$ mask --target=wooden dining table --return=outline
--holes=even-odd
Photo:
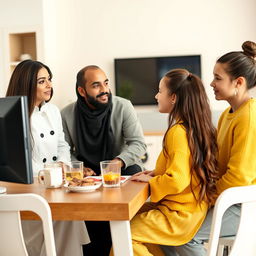
[[[46,199],[50,206],[53,220],[75,220],[98,221],[109,221],[110,225],[114,256],[133,256],[130,227],[130,221],[144,203],[149,198],[149,187],[148,183],[141,183],[128,180],[119,187],[115,188],[106,188],[102,186],[96,190],[91,192],[81,192],[77,193],[68,191],[66,187],[47,189],[35,180],[33,184],[21,184],[6,182],[0,182],[0,186],[7,187],[7,194],[34,193],[40,195]],[[21,215],[22,219],[32,220],[39,219],[33,212],[22,212]]]

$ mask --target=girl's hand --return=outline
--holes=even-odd
[[[144,182],[148,183],[150,179],[151,180],[153,177],[149,174],[151,174],[151,172],[147,174],[142,173],[141,175],[134,175],[129,179],[131,180],[140,182]]]
[[[132,177],[140,176],[144,174],[147,175],[149,175],[153,177],[154,175],[153,171],[146,170],[141,172],[140,172],[133,175]]]

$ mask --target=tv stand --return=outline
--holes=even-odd
[[[7,187],[0,187],[0,194],[5,193],[7,191],[6,188]]]

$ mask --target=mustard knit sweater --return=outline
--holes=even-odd
[[[133,240],[151,243],[157,243],[169,245],[181,245],[191,240],[200,227],[206,215],[208,208],[208,204],[204,201],[199,205],[192,192],[191,185],[195,195],[198,199],[199,191],[198,181],[197,177],[191,177],[191,155],[187,139],[185,128],[180,124],[176,124],[168,131],[166,139],[166,146],[168,153],[168,158],[164,155],[163,150],[159,155],[154,173],[156,176],[149,181],[151,192],[151,201],[157,203],[157,207],[158,211],[150,211],[146,214],[137,215],[132,222]],[[150,230],[150,234],[154,233],[154,239],[146,241],[143,234],[146,230]],[[157,219],[157,226],[153,225]],[[141,228],[143,231],[141,234]],[[164,229],[164,235],[162,231]]]
[[[230,107],[224,111],[219,120],[218,127],[218,145],[219,149],[218,160],[218,165],[221,176],[222,175],[221,179],[217,183],[217,191],[219,194],[226,189],[230,187],[251,185],[256,184],[256,155],[255,151],[256,147],[256,99],[250,99],[239,107],[234,113],[230,113],[231,108]]]
[[[198,204],[192,193],[190,184],[192,184],[195,196],[198,198],[199,192],[198,180],[193,176],[191,180],[191,155],[187,139],[185,128],[181,124],[177,124],[168,131],[166,139],[167,150],[169,157],[166,157],[162,151],[159,156],[156,165],[154,173],[155,177],[150,180],[151,198],[152,202],[161,202],[161,204],[165,205],[171,210],[194,211],[201,211],[202,209]]]

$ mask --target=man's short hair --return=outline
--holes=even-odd
[[[97,70],[95,69],[101,69],[98,66],[94,65],[91,65],[87,66],[82,69],[77,73],[76,82],[76,88],[80,87],[84,87],[84,86],[86,82],[84,75],[87,70],[93,69]]]

